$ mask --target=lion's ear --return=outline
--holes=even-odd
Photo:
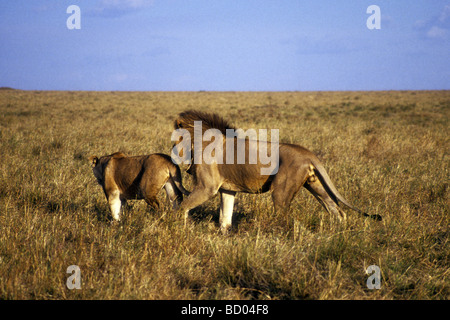
[[[182,128],[182,123],[178,118],[175,122],[175,127],[176,129],[181,128]]]
[[[89,159],[89,161],[94,168],[97,165],[98,161],[98,157],[96,156],[90,156]]]

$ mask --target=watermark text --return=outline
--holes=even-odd
[[[249,129],[245,131],[241,129],[226,129],[225,136],[219,129],[210,129],[203,131],[202,125],[202,121],[194,121],[193,138],[188,130],[184,129],[177,129],[172,132],[171,141],[177,142],[171,152],[172,161],[177,164],[191,164],[193,160],[193,164],[257,164],[261,165],[261,175],[272,175],[278,173],[279,159],[279,129],[270,129],[271,142],[268,142],[268,133],[266,129],[259,129],[258,133],[253,129]]]

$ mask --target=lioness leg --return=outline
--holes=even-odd
[[[160,208],[160,204],[158,200],[155,195],[155,197],[145,198],[146,203],[152,208],[153,208],[157,210]]]
[[[323,186],[319,179],[313,176],[308,181],[304,186],[307,190],[311,192],[322,205],[329,213],[333,213],[337,215],[337,216],[341,222],[346,220],[346,215],[345,213],[330,196]]]
[[[119,190],[115,190],[111,192],[110,193],[108,197],[108,201],[113,219],[117,221],[121,220],[120,219],[120,211],[122,204],[122,202],[120,198],[120,194]]]
[[[155,177],[154,179],[146,178],[148,177],[144,175],[142,179],[141,188],[143,193],[143,197],[147,204],[151,207],[157,210],[160,208],[160,204],[157,198],[157,196],[162,187],[163,187],[164,183],[165,182],[158,178],[160,177]]]
[[[172,205],[173,209],[177,209],[181,202],[183,198],[181,191],[178,189],[175,183],[171,177],[170,177],[164,186],[167,196],[169,200]]]
[[[221,191],[220,193],[221,197],[220,210],[220,214],[219,221],[221,226],[220,228],[222,233],[225,233],[231,228],[232,224],[232,218],[233,212],[234,200],[236,193],[237,192],[227,191]]]

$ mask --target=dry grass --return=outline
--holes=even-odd
[[[0,299],[367,299],[449,299],[450,292],[449,200],[448,196],[450,92],[324,92],[196,93],[46,92],[1,90],[0,98]],[[87,161],[87,156],[108,154],[119,150],[134,155],[170,151],[172,124],[175,114],[189,108],[218,112],[237,126],[244,128],[279,128],[281,141],[301,144],[318,154],[341,193],[351,202],[367,211],[385,217],[382,222],[367,220],[348,210],[348,223],[345,227],[328,215],[305,189],[295,197],[289,216],[272,216],[270,195],[239,195],[235,207],[236,230],[226,237],[218,233],[218,198],[213,199],[195,211],[195,224],[184,230],[182,218],[165,208],[160,212],[149,212],[142,200],[127,209],[121,224],[111,224],[107,204]],[[381,267],[381,290],[368,290],[365,269],[373,264]],[[76,264],[81,268],[82,289],[68,290],[66,268]],[[190,178],[184,174],[184,184],[190,189]]]

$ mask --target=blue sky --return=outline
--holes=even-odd
[[[268,0],[56,0],[1,0],[0,5],[0,85],[22,89],[57,90],[195,91],[200,90],[229,91],[390,90],[450,89],[450,1],[434,0],[344,0],[340,1]],[[366,11],[370,5],[378,5],[381,11],[381,29],[369,30],[365,24],[370,15]],[[68,30],[66,23],[70,15],[66,11],[70,5],[78,5],[81,11],[81,29]]]

